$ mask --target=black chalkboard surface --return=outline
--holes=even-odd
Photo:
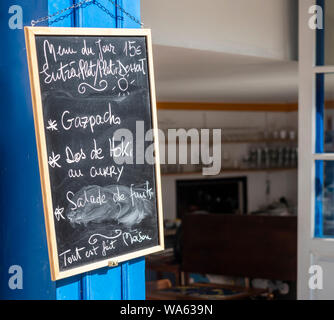
[[[47,28],[29,28],[25,29],[40,168],[52,279],[58,279],[109,265],[161,250],[163,245],[161,200],[159,162],[157,150],[157,128],[150,30]]]

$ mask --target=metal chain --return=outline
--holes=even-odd
[[[49,25],[51,25],[58,22],[63,20],[69,16],[72,15],[72,11],[75,8],[71,8],[72,10],[70,12],[64,15],[61,15],[60,17],[53,20],[50,20]],[[84,8],[94,3],[94,0],[90,0],[86,2],[79,6],[82,8]]]
[[[71,10],[70,12],[55,19],[51,21],[50,21],[49,25],[53,25],[52,24],[60,21],[66,18],[72,14],[72,10],[80,7],[84,8],[92,4],[96,5],[96,6],[107,14],[112,18],[114,19],[125,20],[121,17],[117,17],[113,14],[105,7],[102,4],[95,0],[83,0],[77,3],[76,3],[71,6],[58,11],[50,15],[34,20],[31,21],[31,25],[34,26],[39,23],[49,20],[54,17],[62,14],[67,11]],[[135,17],[123,9],[122,7],[112,0],[107,0],[111,3],[116,7],[119,8],[120,11],[142,27],[145,25],[142,23]]]
[[[117,17],[113,14],[105,7],[102,4],[95,0],[93,0],[93,3],[99,8],[107,14],[112,18],[120,20],[123,20],[123,18],[119,17]]]
[[[118,4],[115,1],[111,0],[107,0],[110,2],[114,5],[115,5],[115,7],[119,8],[120,11],[127,16],[132,20],[138,24],[142,27],[144,27],[144,24],[135,17],[126,11]]]
[[[83,0],[80,2],[76,3],[71,6],[58,11],[50,15],[40,18],[36,20],[32,20],[31,23],[32,26],[34,26],[39,23],[46,21],[54,17],[55,16],[60,15],[65,12],[69,10],[71,10],[80,7],[84,4],[89,3],[87,2],[91,2],[94,0]]]

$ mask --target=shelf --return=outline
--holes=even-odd
[[[295,138],[294,140],[288,139],[250,139],[246,140],[222,140],[222,144],[240,144],[245,143],[243,144],[254,143],[297,143],[297,141]]]
[[[286,168],[238,168],[224,169],[218,174],[230,173],[249,172],[269,172],[288,171],[297,170],[297,168],[295,167],[288,167]],[[165,176],[175,176],[194,175],[202,175],[202,172],[182,172],[178,173],[163,173],[160,175]],[[204,176],[207,177],[212,177],[210,176]]]
[[[298,140],[296,139],[290,140],[292,139],[246,139],[242,140],[222,140],[221,143],[224,144],[248,144],[265,143],[267,144],[272,143],[292,143],[297,144]],[[187,139],[187,144],[191,144],[191,143],[190,139]],[[177,140],[176,144],[179,144],[179,140]],[[168,145],[168,143],[170,142],[166,141],[166,145]],[[212,143],[211,139],[210,141],[210,145]]]

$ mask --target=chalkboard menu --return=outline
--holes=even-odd
[[[158,251],[163,249],[162,213],[155,95],[150,31],[131,29],[43,28],[26,27],[25,31],[41,181],[52,279],[55,280],[102,267],[114,266],[121,262]]]

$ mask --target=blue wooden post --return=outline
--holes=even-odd
[[[0,215],[0,299],[55,299],[56,295],[55,284],[50,278],[49,262],[47,248],[43,209],[34,128],[33,113],[31,103],[30,89],[23,28],[11,29],[8,23],[11,16],[18,14],[16,23],[20,21],[19,6],[22,10],[23,18],[23,25],[30,25],[31,20],[48,15],[48,0],[33,1],[27,0],[1,1],[0,7],[1,17],[1,30],[2,40],[6,45],[2,47],[0,61],[1,66],[0,79],[1,89],[0,144],[1,148],[0,167],[0,202],[1,206]],[[14,274],[9,274],[9,268],[14,265],[21,266],[23,273],[23,288],[10,289],[8,282],[11,276],[19,276],[15,270]],[[17,6],[13,12],[9,14],[9,7],[14,4]]]
[[[122,264],[122,300],[145,300],[145,258],[139,258]]]
[[[111,269],[106,268],[87,273],[73,280],[59,281],[57,287],[57,299],[82,299],[86,300],[109,299],[145,299],[145,259],[141,258],[128,262],[124,263],[120,266]],[[113,28],[117,27],[138,28],[138,24],[131,20],[108,0],[99,0],[99,3],[105,7],[112,15],[120,19],[113,19],[105,12],[95,5],[91,5],[85,8],[80,8],[76,9],[72,20],[68,19],[67,23],[77,27],[108,27]],[[125,0],[116,2],[132,15],[140,19],[140,0]],[[62,7],[56,8],[58,10],[66,6],[62,2]],[[54,7],[55,1],[51,1]]]
[[[145,258],[139,258],[122,264],[122,299],[127,300],[141,300],[145,299]],[[140,0],[118,0],[117,2],[125,11],[129,13],[133,16],[140,20]],[[117,19],[118,27],[125,28],[138,28],[140,27],[135,21],[131,20],[128,16],[123,14],[122,11],[116,8],[117,16],[122,19],[118,20]]]
[[[1,73],[0,77],[1,91],[0,144],[2,152],[0,159],[0,197],[1,201],[0,222],[0,242],[2,246],[0,253],[0,299],[145,299],[145,259],[141,258],[125,263],[115,268],[106,268],[55,282],[51,282],[50,275],[39,174],[30,91],[24,36],[23,29],[10,29],[8,23],[11,14],[7,14],[10,6],[3,0],[0,5],[1,13],[1,27],[3,40],[6,45],[6,50],[2,50],[0,59]],[[77,9],[76,13],[52,25],[66,27],[76,26],[95,27],[139,27],[125,15],[123,21],[117,22],[96,6],[91,5],[84,9]],[[31,20],[48,15],[73,4],[73,0],[16,0],[15,5],[22,7],[23,17],[23,25],[30,25]],[[14,290],[9,287],[8,282],[11,276],[18,276],[15,270],[13,275],[8,273],[10,266],[19,265],[23,271],[23,288]],[[125,0],[117,2],[134,16],[140,19],[139,0]],[[116,16],[122,17],[122,13],[108,0],[98,0]]]

